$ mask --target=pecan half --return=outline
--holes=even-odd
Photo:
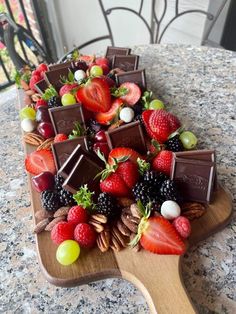
[[[117,223],[117,227],[121,233],[125,236],[129,236],[128,237],[131,235],[131,231],[130,230],[122,221],[123,220],[118,220]]]
[[[51,146],[54,142],[54,138],[51,138],[47,139],[37,147],[37,150],[45,149],[50,150],[51,148]]]
[[[51,231],[56,224],[61,221],[64,221],[66,218],[66,216],[62,216],[55,218],[45,227],[45,231]]]
[[[132,205],[131,203],[130,210],[133,216],[139,219],[142,218],[142,215],[139,209],[137,204],[135,203],[133,203]]]
[[[109,249],[110,243],[110,239],[111,237],[109,228],[106,224],[106,226],[103,231],[99,234],[96,241],[97,241],[97,245],[101,252],[105,252]]]
[[[43,137],[37,134],[33,133],[27,133],[23,135],[23,139],[25,143],[35,146],[38,146],[42,144],[44,140]]]
[[[186,202],[188,203],[184,203],[181,207],[181,215],[184,216],[190,220],[193,220],[199,218],[203,215],[204,215],[206,211],[206,207],[203,204],[195,202]]]
[[[91,215],[91,216],[88,223],[92,225],[97,233],[101,233],[104,229],[104,226],[107,222],[107,217],[105,215],[99,214],[93,214],[95,215]]]
[[[40,94],[38,93],[34,93],[31,97],[31,100],[32,98],[33,102],[37,102],[38,100],[42,98]]]
[[[133,216],[130,210],[130,208],[124,208],[122,211],[121,218],[122,222],[127,226],[129,230],[137,234],[138,226],[140,219],[136,217]]]
[[[52,217],[53,215],[54,214],[50,212],[43,209],[38,210],[35,214],[35,216],[36,220],[41,221],[46,218]]]
[[[125,197],[119,197],[121,198],[117,198],[117,201],[120,206],[124,207],[128,207],[132,205],[134,201],[132,199]]]

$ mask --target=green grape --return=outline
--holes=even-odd
[[[181,141],[185,149],[192,149],[196,147],[198,141],[197,138],[192,132],[188,131],[185,131],[181,133],[179,138],[180,138]]]
[[[80,254],[80,247],[78,243],[76,241],[72,240],[67,240],[63,242],[58,246],[56,254],[56,258],[59,263],[65,266],[69,265],[75,262],[78,258]]]
[[[61,99],[62,105],[64,106],[76,104],[76,100],[74,96],[72,94],[68,93],[67,93],[63,95]]]
[[[36,112],[33,108],[29,107],[25,107],[21,109],[19,115],[20,113],[20,118],[21,120],[25,119],[28,119],[35,120],[36,116]]]
[[[95,76],[95,77],[103,75],[103,70],[100,66],[96,65],[95,65],[93,66],[92,66],[90,70],[90,74],[91,76]]]
[[[150,109],[154,110],[165,109],[165,108],[164,104],[161,100],[155,99],[151,101],[149,105],[149,109]]]

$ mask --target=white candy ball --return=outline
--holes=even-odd
[[[164,202],[161,207],[161,215],[165,218],[169,220],[171,220],[177,218],[179,215],[180,217],[181,210],[179,205],[175,202],[171,200],[168,200]]]
[[[24,132],[33,132],[36,128],[36,122],[33,120],[26,118],[22,120],[21,123],[21,128],[22,128]]]
[[[86,73],[82,70],[78,70],[76,71],[75,71],[74,75],[74,79],[78,82],[85,78],[86,78]]]
[[[119,115],[120,117],[120,119],[127,123],[131,122],[133,120],[134,116],[134,112],[132,108],[126,107],[122,109],[121,110]]]

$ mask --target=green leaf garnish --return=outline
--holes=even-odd
[[[69,136],[69,139],[72,139],[85,135],[85,131],[84,129],[79,122],[74,122],[75,127],[74,128]]]
[[[43,95],[42,94],[42,99],[46,100],[47,102],[51,97],[55,96],[58,97],[58,94],[55,88],[51,85],[45,90],[45,91]]]
[[[77,193],[73,195],[73,199],[77,202],[77,204],[87,209],[93,211],[91,210],[95,209],[95,205],[93,202],[93,198],[94,192],[91,192],[88,188],[86,183],[85,185],[81,186]]]
[[[137,161],[139,169],[139,173],[143,176],[145,171],[148,171],[150,168],[150,163],[146,162],[144,159],[138,158],[137,157]]]
[[[149,105],[152,99],[152,93],[153,95],[152,91],[148,91],[148,90],[144,92],[142,98],[142,100],[144,108],[148,110],[149,109]]]
[[[117,98],[121,97],[122,96],[126,96],[124,95],[128,94],[129,90],[125,87],[121,87],[117,88],[116,87],[112,87],[110,90],[112,96],[116,97]]]

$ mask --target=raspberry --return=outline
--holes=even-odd
[[[74,225],[68,222],[63,221],[58,223],[53,227],[53,228],[51,232],[51,237],[52,241],[56,244],[59,244],[66,240],[73,240],[74,238]]]
[[[74,206],[70,208],[67,218],[67,221],[71,223],[76,225],[80,223],[84,223],[87,222],[88,218],[87,210],[80,206]]]
[[[191,232],[191,226],[189,221],[186,217],[182,216],[180,216],[175,219],[174,219],[173,223],[172,223],[176,230],[183,239],[188,238]]]
[[[64,134],[57,134],[54,139],[54,143],[61,142],[62,142],[68,139],[68,136]]]
[[[74,231],[74,236],[75,240],[79,243],[81,247],[88,248],[89,248],[93,247],[96,241],[96,233],[92,227],[92,226],[86,223],[79,223],[76,227]]]

